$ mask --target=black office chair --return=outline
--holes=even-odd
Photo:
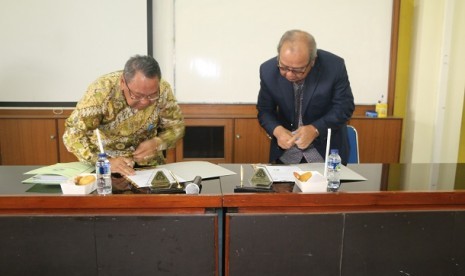
[[[358,139],[358,135],[357,131],[353,126],[349,125],[347,125],[348,140],[349,142],[350,148],[348,160],[348,163],[360,163],[359,158]]]

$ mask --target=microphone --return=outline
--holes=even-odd
[[[186,194],[193,194],[198,195],[200,192],[202,187],[201,180],[202,182],[202,177],[200,176],[196,176],[193,181],[193,182],[188,183],[185,187],[185,190]]]

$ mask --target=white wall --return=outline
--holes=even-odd
[[[290,0],[283,4],[282,0],[154,0],[154,55],[161,64],[164,76],[174,86],[177,99],[183,103],[255,103],[259,85],[258,70],[260,63],[276,54],[276,45],[283,32],[294,27],[307,30],[315,35],[319,47],[333,52],[345,58],[356,103],[361,104],[374,104],[387,90],[392,0],[373,1],[369,0],[316,0],[312,1]],[[3,91],[0,95],[0,102],[75,102],[79,100],[89,84],[99,76],[108,72],[121,69],[128,58],[135,54],[147,54],[146,0],[127,1],[123,0],[93,0],[71,1],[47,0],[3,0],[0,12],[0,36],[2,40],[0,55],[0,84]]]
[[[408,110],[405,121],[406,127],[403,162],[457,162],[465,86],[465,55],[463,51],[465,47],[465,6],[464,1],[450,0],[431,1],[427,0],[418,0],[415,2],[414,35],[412,48],[411,77],[410,92],[408,102]]]
[[[50,0],[2,0],[0,11],[0,88],[0,101],[15,102],[75,102],[80,99],[90,83],[102,74],[122,69],[127,59],[134,54],[147,54],[147,31],[146,0],[86,0],[72,1]]]
[[[369,0],[315,0],[311,1],[295,0],[282,1],[278,0],[154,0],[154,17],[156,21],[155,40],[158,36],[163,42],[155,41],[154,57],[160,61],[164,75],[174,86],[177,99],[182,103],[256,103],[259,85],[258,69],[261,63],[276,55],[276,46],[282,34],[287,30],[296,28],[308,31],[316,37],[318,47],[338,54],[345,59],[356,103],[361,104],[375,104],[387,90],[392,11],[392,0],[375,1]]]

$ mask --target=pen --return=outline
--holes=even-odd
[[[172,176],[175,181],[177,185],[177,188],[180,189],[182,188],[181,184],[180,184],[175,176],[170,169],[169,171],[168,169],[169,174]]]
[[[243,167],[241,164],[240,171],[240,176],[241,188],[243,185]]]

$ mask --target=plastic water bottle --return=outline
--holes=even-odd
[[[98,155],[98,159],[96,163],[97,188],[97,191],[99,195],[104,195],[111,194],[112,192],[111,168],[111,166],[106,154],[105,153],[101,153]]]
[[[340,177],[341,163],[341,159],[338,153],[338,149],[331,149],[330,154],[328,158],[327,171],[327,177],[328,183],[327,190],[330,191],[336,191],[339,189],[340,185]]]

